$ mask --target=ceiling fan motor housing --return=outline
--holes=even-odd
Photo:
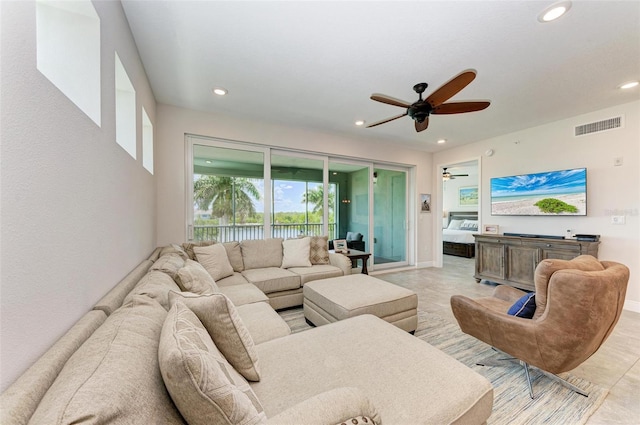
[[[421,123],[429,116],[432,109],[430,104],[424,101],[418,101],[410,106],[407,110],[409,116],[417,122]]]

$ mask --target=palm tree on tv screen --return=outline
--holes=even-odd
[[[261,195],[258,189],[250,179],[238,177],[231,177],[211,175],[202,176],[194,182],[194,200],[200,210],[207,211],[211,210],[212,216],[220,219],[220,225],[227,225],[229,222],[229,218],[235,216],[237,221],[242,223],[250,216],[257,213],[253,202],[260,199]]]

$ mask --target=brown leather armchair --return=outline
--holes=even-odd
[[[508,286],[499,286],[495,288],[493,296],[475,299],[455,294],[451,299],[451,307],[462,331],[514,357],[523,365],[529,387],[530,397],[534,398],[528,366],[533,366],[564,385],[581,394],[587,396],[583,391],[555,375],[574,369],[596,352],[612,331],[618,320],[623,308],[630,270],[624,265],[608,261],[599,261],[592,256],[584,255],[571,260],[546,259],[540,262],[535,270],[536,308],[533,318],[529,319],[508,315],[509,307],[526,293]]]

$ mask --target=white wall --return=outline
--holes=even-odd
[[[107,292],[156,247],[155,222],[155,178],[143,168],[140,142],[137,162],[115,143],[114,52],[116,48],[138,93],[138,122],[142,105],[155,124],[155,102],[120,3],[116,2],[95,2],[95,8],[101,20],[102,127],[98,127],[36,69],[36,35],[35,2],[1,2],[2,95],[1,116],[1,238],[1,308],[0,391],[4,389],[61,336]],[[141,128],[138,124],[137,133],[140,140]]]
[[[640,193],[640,101],[614,107],[479,142],[439,153],[434,155],[434,164],[450,164],[482,156],[480,173],[481,219],[484,224],[499,224],[501,232],[514,232],[561,235],[570,227],[575,233],[600,234],[599,259],[622,262],[630,268],[631,276],[627,292],[626,308],[640,312]],[[567,169],[587,166],[587,197],[588,209],[586,217],[517,217],[491,216],[490,203],[490,178],[526,173]],[[573,136],[574,126],[624,115],[624,128],[578,137]],[[610,215],[626,215],[626,225],[612,225]],[[485,151],[491,148],[496,152],[492,157],[483,156]],[[623,158],[623,166],[614,166],[614,158]],[[439,194],[442,200],[440,185]]]
[[[158,181],[158,241],[159,245],[185,241],[186,210],[185,177],[185,133],[201,135],[225,139],[324,153],[329,153],[356,158],[361,158],[416,166],[417,186],[412,195],[416,200],[419,193],[429,193],[432,187],[431,159],[432,155],[428,153],[400,149],[396,146],[380,144],[363,139],[349,139],[331,134],[256,122],[233,117],[200,112],[159,104],[157,111],[156,173]],[[417,261],[419,265],[430,261],[433,257],[431,238],[432,226],[431,214],[417,214],[418,227],[414,232],[417,241]]]

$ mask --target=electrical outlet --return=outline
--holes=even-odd
[[[617,225],[624,225],[625,223],[625,216],[611,216],[611,223]]]

